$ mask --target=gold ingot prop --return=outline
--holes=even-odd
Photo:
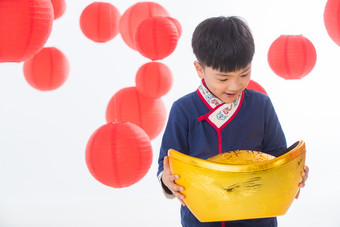
[[[184,201],[190,210],[200,222],[211,222],[271,217],[284,215],[292,203],[299,189],[298,185],[301,182],[305,159],[306,150],[304,141],[299,141],[294,144],[276,157],[259,152],[251,151],[240,151],[230,152],[215,156],[207,160],[200,159],[186,155],[172,149],[168,150],[169,161],[171,173],[180,176],[176,183],[185,189],[181,192],[185,197]]]

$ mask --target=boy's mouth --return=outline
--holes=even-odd
[[[237,94],[233,93],[225,93],[225,95],[229,98],[231,98],[235,96]]]

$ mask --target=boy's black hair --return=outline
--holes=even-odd
[[[237,17],[215,17],[206,19],[197,26],[192,37],[192,45],[193,51],[197,59],[204,69],[204,65],[223,72],[230,72],[242,69],[246,67],[252,61],[255,49],[253,37],[250,30],[245,21]]]

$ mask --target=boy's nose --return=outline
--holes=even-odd
[[[231,92],[235,92],[239,91],[242,86],[241,85],[238,81],[233,81],[235,82],[231,82],[229,85],[228,90]]]

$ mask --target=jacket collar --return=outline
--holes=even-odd
[[[207,120],[216,130],[220,130],[226,126],[237,114],[243,102],[244,91],[231,103],[225,103],[218,98],[212,93],[210,91],[206,86],[203,79],[197,90],[198,95],[205,104],[210,110],[207,114],[203,115],[198,118],[199,121]]]

